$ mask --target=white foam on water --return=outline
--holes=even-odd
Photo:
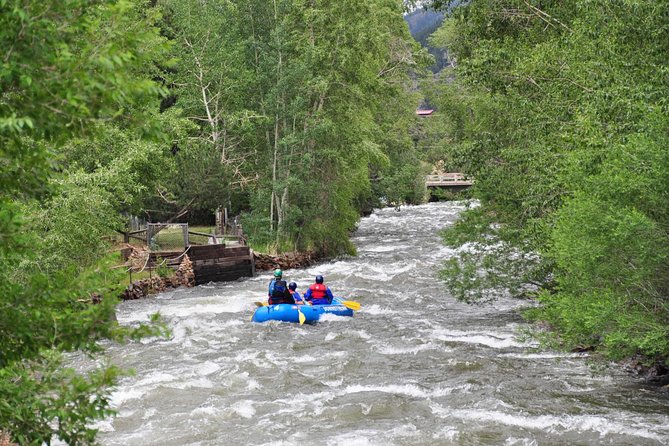
[[[369,340],[373,338],[371,334],[364,330],[348,330],[345,334],[347,340],[351,341],[355,338],[357,338],[365,340]]]
[[[403,439],[415,437],[418,432],[416,425],[410,423],[406,424],[400,424],[389,430],[377,431],[379,430],[363,429],[337,435],[327,440],[326,444],[334,446],[390,446],[396,444],[392,441],[395,439]],[[403,445],[405,440],[399,442]]]
[[[502,353],[498,356],[503,357],[517,359],[526,359],[530,360],[543,359],[555,359],[562,358],[560,359],[581,358],[586,358],[590,355],[583,353],[552,353],[549,352],[545,353]]]
[[[438,398],[454,394],[469,394],[474,390],[475,386],[469,383],[465,383],[454,387],[444,386],[440,386],[430,389],[424,389],[414,384],[394,385],[396,384],[380,385],[354,385],[346,387],[341,394],[345,394],[371,392],[387,393],[397,395],[402,395],[410,397],[428,400],[432,398]]]
[[[378,439],[379,433],[378,431],[364,430],[359,430],[352,432],[348,432],[344,434],[337,435],[327,440],[325,444],[328,446],[382,446],[391,446],[385,441]]]
[[[592,386],[578,387],[571,384],[566,380],[561,380],[562,384],[564,385],[565,389],[571,393],[589,393],[597,390],[597,388]]]
[[[505,334],[497,332],[494,336],[486,333],[470,332],[457,330],[453,330],[441,328],[434,330],[430,337],[432,339],[450,342],[456,342],[468,344],[478,344],[497,349],[501,349],[513,347],[527,347],[533,344],[530,342],[519,342],[512,333]]]
[[[296,392],[288,395],[289,398],[276,399],[274,403],[282,406],[273,412],[275,415],[282,414],[288,414],[292,416],[303,412],[316,417],[323,413],[326,404],[336,397],[332,391],[326,391],[308,394],[300,393],[297,387]]]
[[[224,329],[238,328],[238,327],[246,325],[246,321],[245,320],[235,319],[231,319],[221,323],[217,321],[216,324],[216,331],[217,333],[226,330]],[[253,305],[253,309],[255,309],[255,305]]]
[[[392,280],[395,276],[394,274],[389,274],[386,272],[382,271],[382,267],[375,268],[368,264],[367,263],[364,270],[359,270],[353,273],[355,277],[366,281],[375,282],[388,282]]]
[[[213,362],[209,361],[205,361],[205,362],[190,366],[190,370],[194,373],[198,375],[204,376],[212,374],[221,370],[221,366]]]
[[[175,376],[169,373],[161,372],[156,372],[145,375],[138,381],[133,385],[136,387],[147,387],[154,384],[173,382],[177,379]]]
[[[340,379],[332,380],[327,380],[321,381],[324,385],[335,388],[340,387],[343,383],[344,382],[343,378],[338,378]]]
[[[520,438],[510,437],[505,440],[504,445],[507,446],[538,446],[538,443],[536,439],[524,438]]]
[[[527,429],[537,430],[557,434],[572,431],[590,431],[598,433],[600,438],[611,434],[626,435],[654,440],[660,443],[667,440],[666,436],[661,436],[642,427],[636,428],[629,425],[634,418],[631,414],[616,414],[616,418],[627,420],[625,425],[603,416],[587,415],[568,415],[560,416],[548,415],[532,416],[477,409],[456,409],[443,407],[439,404],[431,402],[431,407],[434,414],[447,419],[454,418],[477,423],[493,423]],[[643,423],[644,419],[639,421]]]
[[[352,318],[349,316],[341,316],[330,313],[323,313],[319,318],[319,323],[322,322],[335,322],[339,323],[343,322],[344,323],[351,322]]]
[[[388,431],[386,435],[391,438],[403,438],[412,437],[416,436],[418,430],[416,426],[410,422],[406,424],[401,424],[396,426]]]
[[[343,359],[348,356],[348,352],[344,351],[331,351],[316,357],[311,354],[307,354],[296,357],[291,358],[291,362],[295,363],[306,364],[317,362],[330,361],[334,363]],[[329,342],[333,339],[328,340],[326,336],[325,342]],[[328,334],[329,337],[332,334]]]
[[[460,433],[455,427],[451,426],[442,426],[438,431],[433,434],[432,438],[436,440],[445,440],[449,442],[455,442],[459,437]]]
[[[262,362],[259,357],[262,352],[258,350],[252,349],[247,349],[240,351],[238,351],[233,360],[236,363],[251,362],[255,365],[261,364]]]
[[[226,302],[212,303],[199,303],[183,301],[184,305],[172,305],[161,308],[160,312],[163,316],[172,317],[191,317],[195,315],[202,314],[238,313],[248,311],[249,305],[249,301],[233,299]]]
[[[111,393],[110,400],[112,407],[117,408],[121,406],[124,403],[131,400],[142,398],[148,391],[132,387],[125,387],[121,390],[117,390]]]
[[[357,251],[362,252],[376,252],[374,253],[390,252],[400,250],[405,250],[410,247],[409,245],[397,244],[392,245],[378,245],[371,247],[362,248]]]
[[[217,319],[205,319],[189,318],[187,319],[178,319],[172,321],[170,343],[177,344],[182,347],[182,351],[189,351],[194,347],[193,343],[197,343],[199,348],[205,351],[215,352],[220,350],[221,346],[235,344],[242,340],[237,336],[220,336],[220,333],[225,330],[230,331],[239,331],[235,329],[245,323],[243,321],[235,320],[222,325]]]
[[[252,363],[256,366],[262,368],[268,368],[277,367],[283,370],[292,363],[292,358],[285,357],[283,352],[267,351],[264,358],[260,359],[253,360]]]
[[[442,352],[452,351],[452,349],[446,348],[430,343],[426,343],[428,344],[424,344],[413,346],[401,346],[397,347],[384,344],[376,347],[377,352],[387,355],[404,355],[411,354],[415,355],[420,352],[431,350],[438,350]]]
[[[386,393],[390,394],[407,396],[416,398],[427,399],[431,397],[436,397],[451,394],[453,390],[452,388],[439,388],[432,390],[426,390],[414,384],[409,384],[399,385],[391,384],[389,385],[352,385],[347,387],[343,390],[343,394],[348,394],[372,392]]]
[[[198,407],[191,411],[190,415],[204,417],[213,417],[219,414],[220,412],[221,411],[217,408],[212,406],[206,406],[202,407]]]
[[[373,315],[388,315],[397,313],[397,310],[394,310],[390,305],[386,306],[381,306],[377,304],[366,306],[362,307],[364,312]]]
[[[210,389],[215,387],[213,382],[208,379],[204,378],[197,378],[189,380],[181,381],[177,381],[172,383],[166,387],[182,390],[189,389]]]
[[[316,275],[324,275],[325,283],[327,284],[329,280],[329,276],[344,275],[348,275],[352,273],[354,269],[354,266],[350,260],[339,260],[332,262],[320,264],[316,266],[307,268],[306,270],[299,270],[299,276],[304,278],[306,273],[305,281],[310,284],[312,284]]]
[[[374,286],[374,284],[391,281],[397,277],[405,273],[414,273],[418,268],[421,263],[419,260],[411,259],[404,259],[399,261],[390,263],[386,261],[382,263],[376,263],[368,261],[360,264],[351,274],[355,277],[370,282],[370,286]]]
[[[246,389],[250,391],[254,390],[258,390],[262,388],[262,386],[257,380],[253,379],[249,379],[247,384]]]
[[[254,402],[249,400],[236,401],[232,406],[231,405],[232,410],[240,416],[244,418],[249,419],[253,417],[256,413],[256,409],[254,407]]]
[[[440,248],[432,254],[435,258],[442,259],[454,257],[455,255],[459,253],[458,249],[445,246]]]
[[[170,342],[177,344],[183,344],[183,347],[189,347],[191,344],[191,334],[193,330],[196,326],[194,319],[193,321],[177,321],[171,328],[171,335]]]
[[[138,311],[123,313],[117,311],[117,319],[120,325],[129,325],[135,323],[149,322],[152,314],[159,312],[159,308],[157,307],[150,310]]]
[[[108,418],[103,420],[99,420],[93,423],[91,423],[90,428],[95,429],[96,429],[101,432],[112,432],[116,431],[113,425],[113,418]]]
[[[164,372],[149,373],[136,382],[127,384],[123,391],[116,391],[112,393],[111,400],[113,406],[118,407],[131,400],[141,399],[146,395],[152,392],[157,388],[161,386],[168,388],[179,389],[201,388],[208,389],[213,388],[214,384],[208,379],[204,377],[220,370],[220,366],[210,362],[205,363],[192,366],[191,371],[188,376],[178,376]]]

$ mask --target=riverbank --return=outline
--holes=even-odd
[[[190,287],[194,286],[195,280],[192,263],[186,254],[173,274],[168,274],[163,270],[154,276],[134,281],[124,289],[120,296],[121,300],[133,300],[145,298],[163,291],[183,286]],[[256,270],[265,271],[276,269],[282,269],[305,268],[322,259],[311,252],[292,252],[276,255],[272,255],[253,252],[254,260]]]
[[[641,379],[649,385],[660,388],[664,392],[669,393],[669,367],[667,366],[665,361],[656,361],[651,364],[648,363],[646,358],[637,356],[623,360],[619,363],[620,367],[626,372]]]

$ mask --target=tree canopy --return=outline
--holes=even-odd
[[[668,49],[667,2],[481,0],[461,4],[433,37],[433,43],[447,47],[458,61],[448,82],[431,82],[429,97],[444,114],[444,124],[452,141],[445,153],[451,162],[476,178],[475,192],[483,205],[467,214],[457,229],[446,236],[450,244],[468,241],[495,246],[484,254],[466,254],[450,263],[443,275],[465,300],[485,299],[486,294],[471,289],[515,284],[510,291],[523,295],[529,282],[539,286],[543,307],[533,315],[550,323],[565,347],[596,346],[615,356],[642,354],[654,359],[669,357],[667,278],[669,264],[668,215],[669,159],[666,148],[669,121],[665,94],[669,81],[665,56]],[[490,252],[502,261],[492,261]]]

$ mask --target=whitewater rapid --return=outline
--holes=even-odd
[[[118,322],[129,325],[148,320],[150,314],[159,312],[172,332],[169,338],[152,338],[133,343],[107,346],[106,360],[136,373],[123,378],[111,398],[119,416],[98,423],[101,443],[108,446],[261,445],[563,445],[567,444],[648,445],[669,444],[669,398],[612,368],[594,369],[585,355],[540,350],[537,344],[520,335],[525,325],[517,310],[525,303],[505,298],[487,306],[471,306],[455,301],[436,276],[443,262],[456,253],[442,244],[438,232],[454,223],[466,203],[433,203],[427,205],[378,210],[362,220],[353,238],[359,255],[283,272],[286,278],[297,282],[302,292],[321,273],[335,294],[362,303],[362,309],[352,318],[329,316],[314,326],[273,322],[262,324],[250,323],[255,301],[264,300],[270,273],[230,283],[218,283],[169,291],[150,299],[123,302],[118,309]]]

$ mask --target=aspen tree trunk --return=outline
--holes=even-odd
[[[278,179],[278,161],[279,153],[278,155],[279,143],[279,122],[278,115],[275,115],[274,134],[274,148],[272,174],[272,182],[271,205],[271,212],[270,216],[271,224],[271,228],[274,229],[273,222],[274,224],[274,210],[276,207],[277,225],[277,230],[279,229],[281,221],[281,204],[274,189],[274,185]]]
[[[281,201],[275,192],[274,187],[278,180],[279,172],[279,142],[281,133],[280,128],[279,112],[275,112],[274,133],[274,147],[272,173],[272,188],[270,208],[270,228],[277,231],[277,241],[278,239],[278,231],[280,230],[283,220],[283,209]],[[281,79],[282,73],[282,53],[279,45],[278,53],[277,72],[277,81]],[[273,1],[275,23],[278,23],[278,12],[276,0]],[[275,208],[276,210],[276,229],[274,226]]]

